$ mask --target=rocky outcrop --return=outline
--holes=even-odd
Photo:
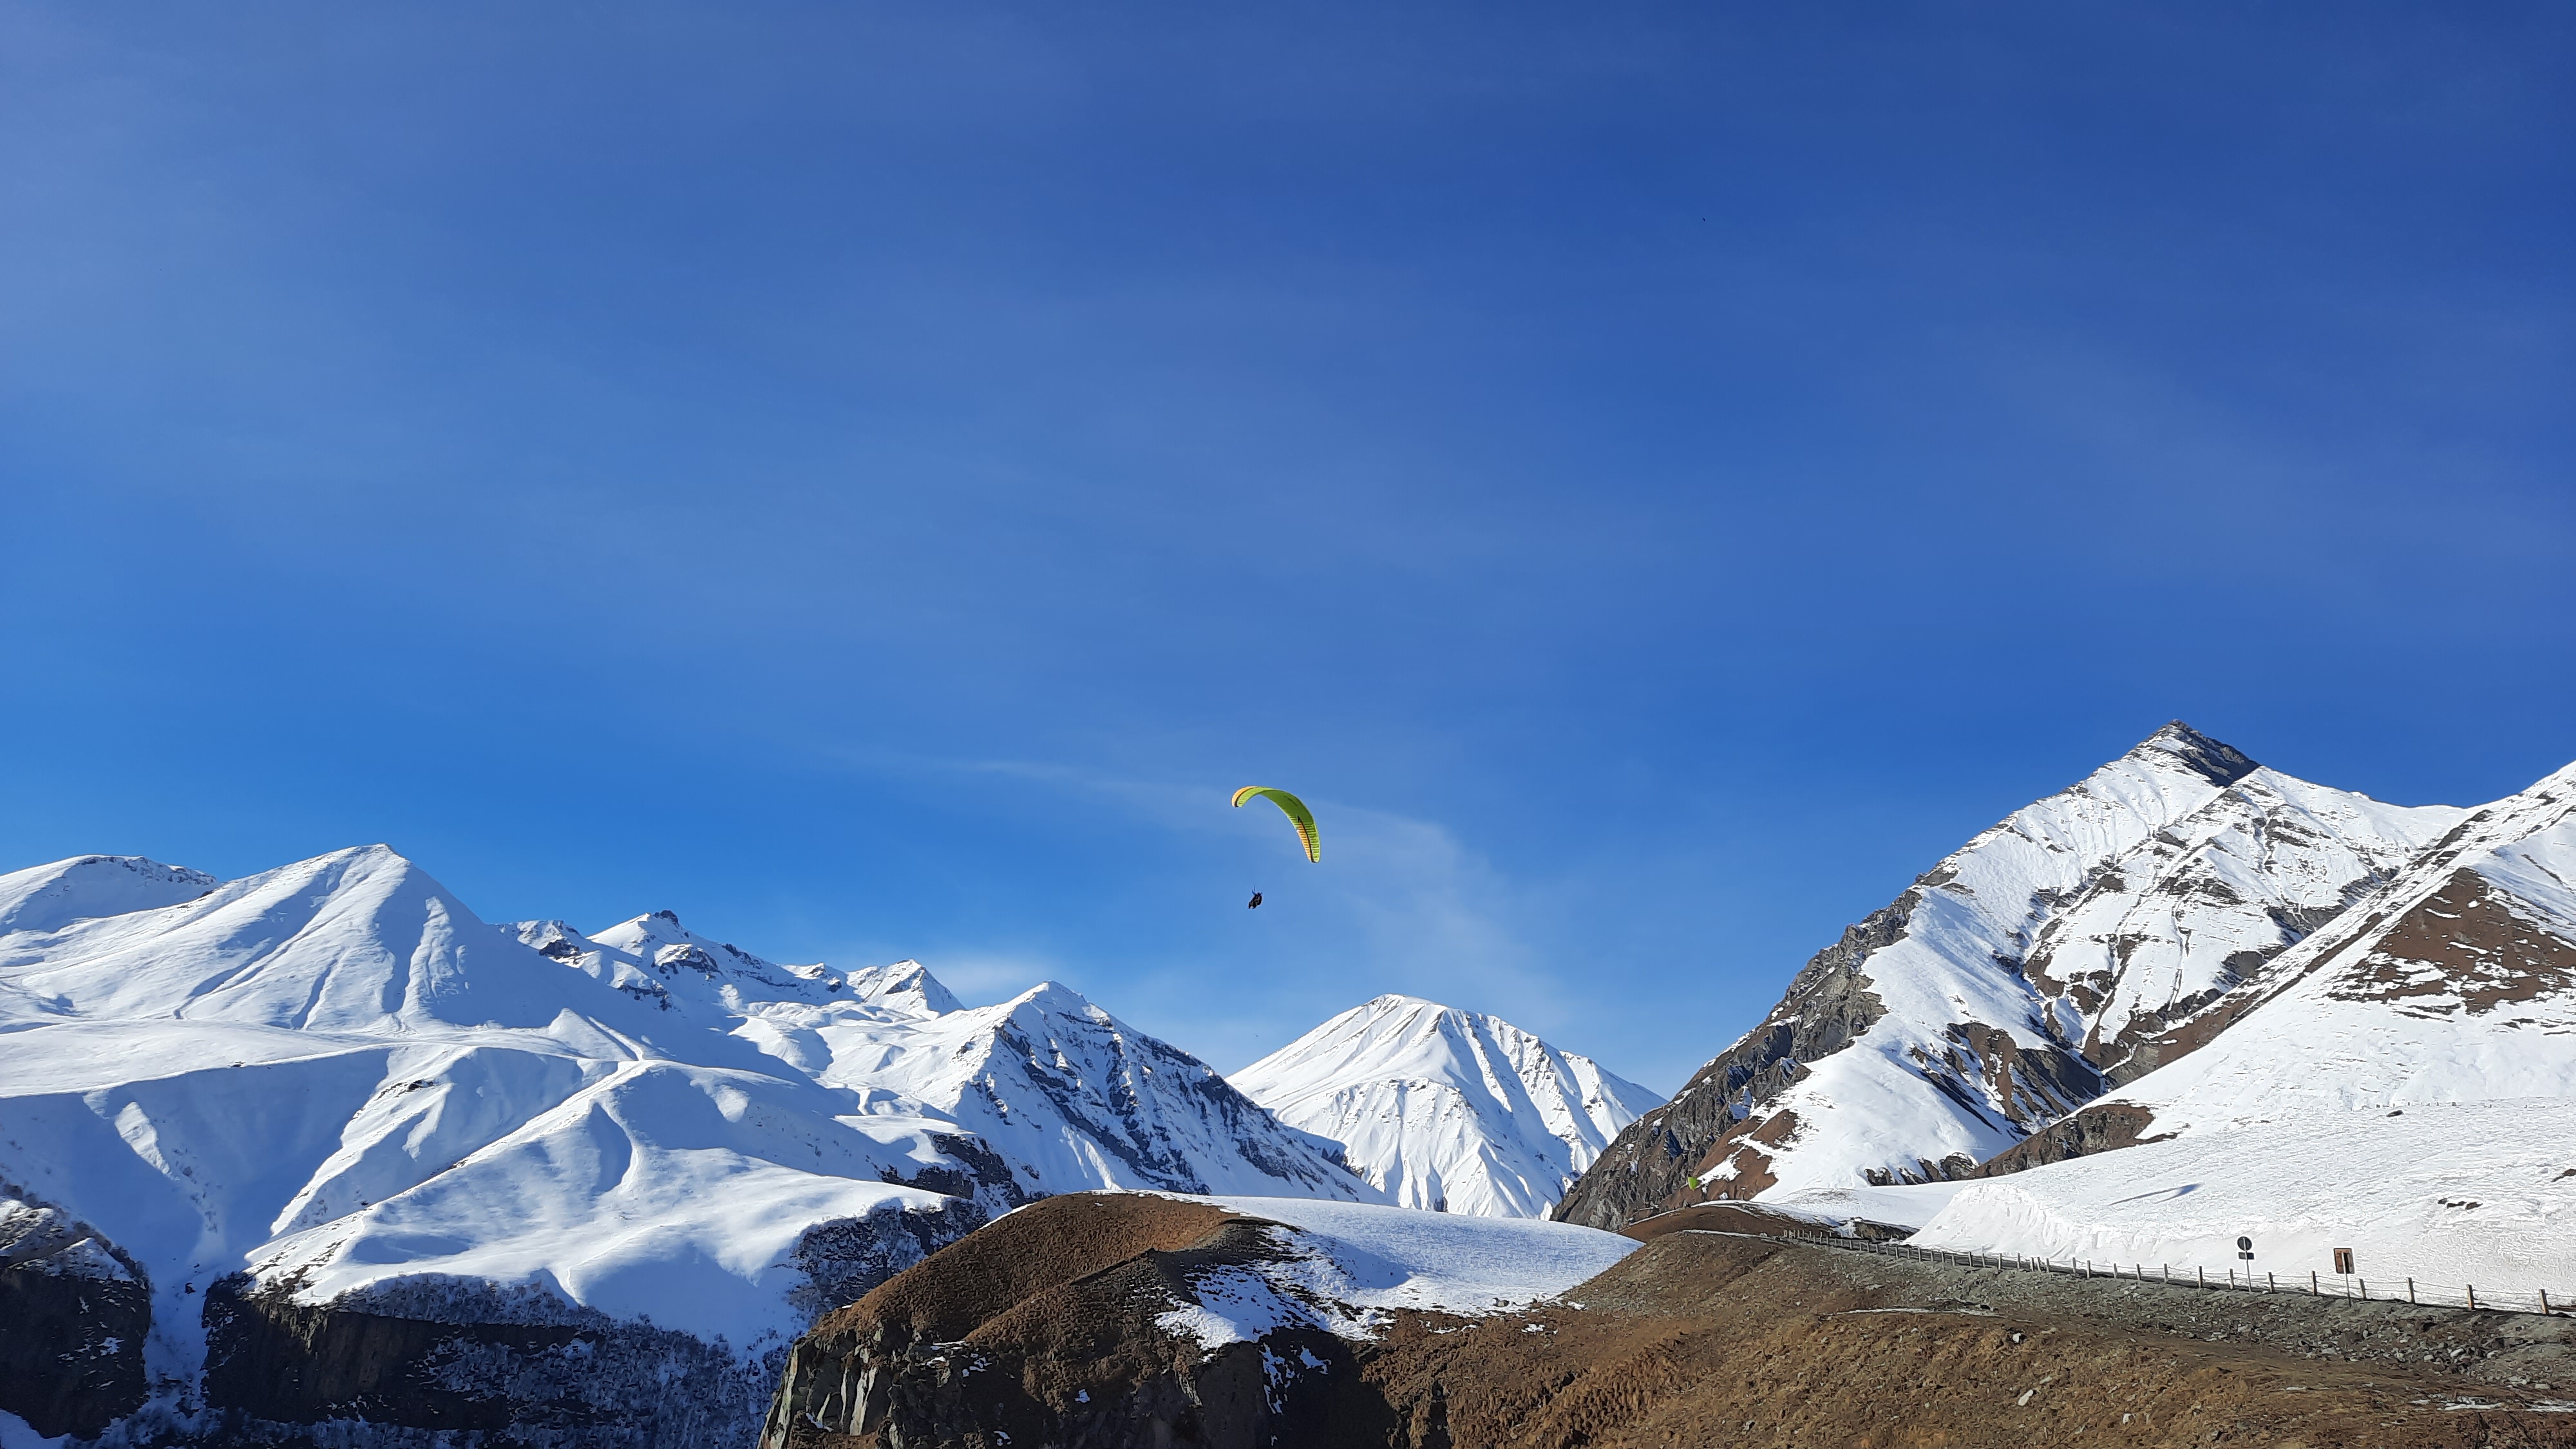
[[[1554,1219],[1614,1230],[1642,1215],[1698,1196],[1686,1180],[1714,1162],[1736,1159],[1745,1180],[1739,1196],[1761,1190],[1763,1146],[1752,1138],[1767,1125],[1755,1111],[1796,1081],[1802,1063],[1846,1047],[1878,1020],[1885,1010],[1860,968],[1869,955],[1902,938],[1924,886],[1941,883],[1928,876],[1895,902],[1845,930],[1840,940],[1813,956],[1763,1023],[1701,1069],[1669,1102],[1642,1115],[1625,1128],[1551,1213]],[[1796,1127],[1793,1116],[1770,1127],[1775,1139]]]
[[[104,1238],[56,1208],[31,1201],[31,1195],[0,1185],[0,1409],[16,1415],[42,1436],[94,1436],[141,1405],[147,1392],[142,1349],[150,1328],[150,1284],[143,1274]]]
[[[1195,1303],[1194,1280],[1276,1257],[1265,1222],[1206,1205],[1137,1195],[1070,1195],[1025,1208],[898,1276],[819,1324],[790,1349],[761,1441],[765,1449],[817,1449],[829,1445],[1039,1444],[1091,1449],[1146,1445],[1252,1446],[1317,1442],[1362,1406],[1342,1401],[1357,1385],[1352,1346],[1319,1328],[1291,1325],[1208,1353],[1196,1339],[1160,1320]]]
[[[679,1330],[616,1320],[475,1282],[419,1283],[404,1295],[310,1306],[294,1303],[290,1284],[260,1287],[240,1274],[215,1283],[207,1293],[205,1400],[234,1435],[266,1443],[322,1443],[351,1438],[357,1425],[440,1431],[482,1431],[533,1444],[658,1449],[747,1444],[778,1355],[748,1361]]]
[[[1973,1177],[1994,1177],[2097,1152],[2118,1149],[2162,1138],[2150,1134],[2155,1114],[2149,1109],[2138,1105],[2106,1102],[2088,1106],[1975,1167]]]

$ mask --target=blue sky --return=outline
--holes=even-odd
[[[1666,1091],[1760,1015],[1803,959],[1971,833],[2180,716],[2289,772],[2406,802],[2490,799],[2576,755],[2572,20],[2558,7],[1829,7],[644,5],[0,7],[0,865],[130,851],[237,875],[352,843],[392,842],[494,919],[556,914],[590,929],[656,907],[764,955],[854,964],[915,955],[979,1000],[1053,976],[1227,1069],[1383,989],[1499,1012]],[[1239,783],[1296,788],[1323,816],[1327,863],[1304,865],[1277,816],[1224,808]]]

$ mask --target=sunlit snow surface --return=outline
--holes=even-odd
[[[1921,1184],[1878,1186],[1866,1185],[1810,1189],[1766,1195],[1759,1200],[1762,1207],[1812,1219],[1820,1224],[1840,1230],[1856,1220],[1909,1229],[1919,1228],[1939,1214],[1968,1183],[1960,1181],[1935,1181]]]
[[[1256,1339],[1277,1327],[1308,1326],[1351,1337],[1369,1337],[1395,1309],[1481,1315],[1554,1297],[1609,1268],[1640,1245],[1633,1239],[1589,1228],[1540,1220],[1429,1213],[1396,1207],[1257,1197],[1192,1197],[1239,1214],[1287,1225],[1276,1237],[1287,1257],[1252,1268],[1224,1268],[1194,1280],[1201,1303],[1159,1317],[1165,1329],[1197,1338],[1207,1348]]]
[[[495,929],[393,850],[345,850],[230,883],[129,857],[86,857],[0,877],[0,1181],[79,1219],[142,1265],[155,1292],[148,1369],[184,1380],[201,1365],[204,1289],[245,1268],[317,1302],[350,1292],[458,1280],[531,1292],[563,1309],[648,1320],[747,1352],[806,1326],[797,1242],[818,1224],[954,1206],[956,1199],[889,1180],[934,1177],[993,1213],[1041,1193],[1106,1187],[1376,1197],[1324,1144],[1276,1124],[1200,1063],[1052,984],[997,1006],[966,1011],[914,963],[858,972],[778,966],[653,914],[588,938],[552,922]]]
[[[1334,1017],[1279,1051],[1231,1075],[1232,1084],[1291,1125],[1341,1143],[1347,1160],[1399,1204],[1458,1214],[1542,1216],[1621,1129],[1661,1098],[1604,1070],[1588,1058],[1559,1050],[1507,1021],[1405,996],[1387,994]]]
[[[2146,1144],[1965,1185],[1912,1241],[1941,1248],[2205,1271],[2213,1278],[2245,1266],[2235,1255],[2239,1235],[2256,1242],[2254,1270],[2304,1282],[2311,1271],[2333,1278],[2332,1248],[2352,1248],[2359,1274],[2385,1292],[2402,1291],[2402,1280],[2530,1298],[2546,1287],[2556,1302],[2576,1301],[2576,1102],[2540,1098],[2300,1115],[2274,1122]]]
[[[2207,1045],[2103,1099],[2151,1108],[2154,1134],[2196,1132],[2362,1108],[2523,1097],[2576,1098],[2576,972],[2527,969],[2551,937],[2576,951],[2576,766],[2480,812],[2448,846],[2344,920],[2286,952],[2246,994],[2257,1003]],[[2460,890],[2462,876],[2486,887],[2500,914],[2531,933],[2498,955],[2496,976],[2390,957],[2389,938],[2415,918],[2437,938],[2460,929],[2460,910],[2434,898]],[[2480,986],[2509,987],[2482,997]]]
[[[1884,1013],[1847,1046],[1799,1064],[1795,1082],[1753,1114],[1795,1113],[1796,1129],[1767,1154],[1771,1197],[1812,1189],[1860,1186],[1874,1173],[1913,1176],[1946,1159],[1980,1162],[2016,1144],[2029,1129],[2083,1102],[1977,1056],[1961,1027],[1984,1028],[2020,1048],[2069,1052],[2091,1041],[2115,1041],[2141,1014],[2214,996],[2298,933],[2283,923],[2340,909],[2349,890],[2390,873],[2468,813],[2448,806],[2398,807],[2259,768],[2221,787],[2175,752],[2185,742],[2170,728],[2064,791],[2012,813],[1926,873],[1902,938],[1871,953],[1859,969]],[[1721,1187],[1738,1175],[1731,1161],[1709,1175]]]
[[[2146,1117],[2140,1144],[1967,1186],[1924,1230],[1919,1242],[1988,1251],[2232,1269],[2237,1235],[2256,1238],[2258,1270],[2327,1271],[2332,1247],[2355,1248],[2363,1277],[2576,1297],[2576,969],[2576,767],[2484,809],[2353,912],[2284,953],[2242,993],[2244,1012],[2208,1044],[2102,1100]]]

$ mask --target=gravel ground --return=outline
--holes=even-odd
[[[1363,1362],[1363,1372],[1406,1429],[1394,1441],[1418,1449],[1488,1445],[1557,1449],[1729,1444],[1885,1449],[2053,1444],[2352,1446],[2576,1446],[2576,1359],[2568,1319],[2198,1289],[1926,1260],[1790,1239],[1688,1230],[1661,1237],[1557,1303],[1522,1315],[1471,1322],[1405,1321]]]

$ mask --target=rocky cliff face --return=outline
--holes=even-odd
[[[2282,775],[2177,722],[2066,791],[2025,808],[1978,836],[1810,961],[1766,1020],[1701,1070],[1671,1102],[1634,1122],[1565,1197],[1559,1218],[1611,1228],[1657,1210],[1723,1195],[1962,1177],[2110,1090],[2186,1053],[2231,1018],[2231,994],[2355,900],[2379,890],[2410,857],[2463,816],[2449,807],[2398,808]]]
[[[31,1202],[26,1191],[0,1184],[0,1408],[26,1421],[39,1435],[92,1437],[140,1406],[147,1394],[143,1350],[151,1325],[151,1287],[136,1265],[89,1228],[56,1208]]]
[[[514,1443],[579,1448],[690,1449],[694,1446],[743,1446],[782,1356],[777,1350],[745,1359],[683,1331],[577,1311],[475,1282],[415,1285],[408,1293],[311,1306],[295,1303],[290,1287],[262,1285],[245,1273],[215,1283],[206,1296],[207,1359],[203,1385],[206,1409],[179,1430],[186,1438],[296,1446],[427,1438],[470,1431]]]

